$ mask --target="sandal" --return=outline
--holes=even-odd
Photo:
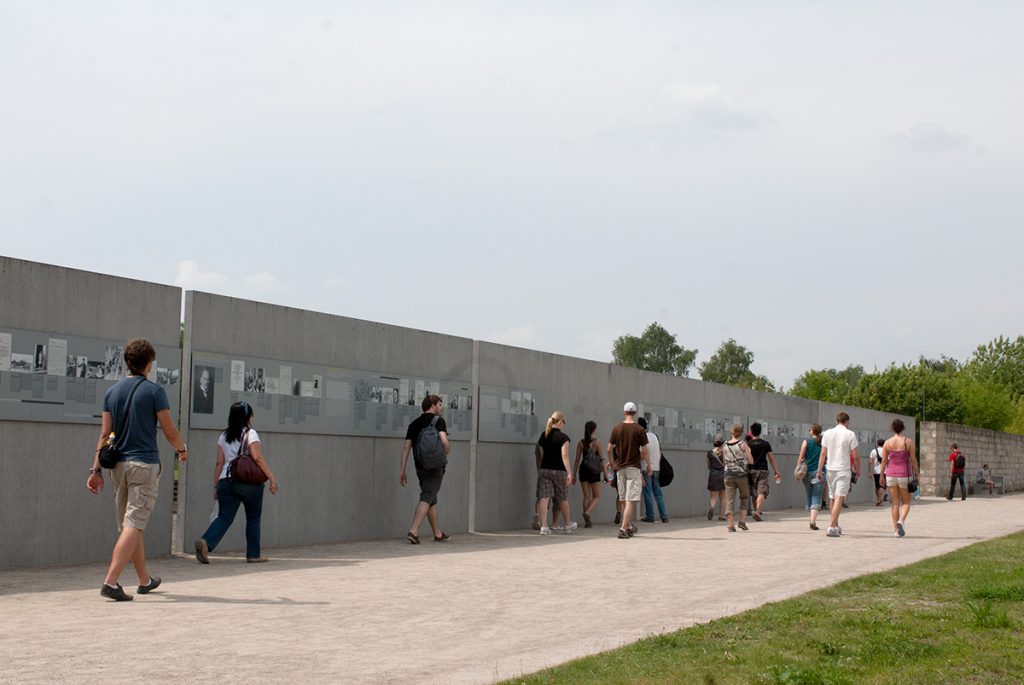
[[[420,542],[419,536],[411,532],[408,532],[406,538],[410,544],[418,545]]]
[[[443,542],[449,539],[450,537],[449,535],[443,532],[442,532],[441,536],[435,536],[434,538],[434,542]]]

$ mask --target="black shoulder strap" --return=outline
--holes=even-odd
[[[115,432],[117,436],[117,442],[119,449],[126,437],[126,429],[130,422],[132,402],[136,392],[146,379],[143,375],[133,387],[128,396],[125,407],[125,413],[120,422],[120,425],[116,428]]]

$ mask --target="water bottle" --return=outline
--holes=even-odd
[[[608,483],[611,483],[615,476],[614,470],[610,462],[606,467],[606,478]]]

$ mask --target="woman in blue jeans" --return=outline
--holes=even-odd
[[[230,407],[228,425],[219,438],[215,471],[214,497],[218,502],[218,515],[205,532],[195,543],[196,558],[200,563],[209,564],[208,553],[215,549],[231,525],[240,506],[244,507],[246,518],[246,561],[250,563],[267,562],[268,558],[261,556],[260,543],[260,526],[264,486],[234,481],[228,477],[230,464],[237,458],[244,442],[251,457],[268,478],[270,493],[276,495],[278,489],[276,479],[262,454],[260,437],[252,427],[253,409],[245,402],[237,402]]]
[[[809,432],[809,438],[805,439],[802,445],[798,459],[798,465],[805,462],[808,470],[802,480],[806,493],[806,506],[809,511],[809,526],[811,530],[818,530],[816,520],[822,507],[823,479],[815,479],[815,474],[818,468],[821,452],[821,442],[822,428],[820,424],[814,423]]]

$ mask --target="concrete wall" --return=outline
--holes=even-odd
[[[264,494],[262,546],[273,547],[404,536],[419,496],[413,468],[409,467],[410,486],[403,488],[398,484],[402,439],[286,432],[288,428],[275,425],[257,409],[253,426],[261,432],[264,453],[279,482],[279,495]],[[394,374],[471,381],[473,342],[467,339],[191,291],[186,296],[186,359],[191,359],[192,351],[248,356],[358,370],[386,371]],[[191,458],[180,486],[184,502],[178,522],[179,549],[190,549],[193,540],[202,535],[210,520],[218,430],[188,429]],[[455,441],[439,500],[441,527],[456,534],[469,530],[469,440]],[[244,516],[242,511],[217,551],[244,550]],[[191,397],[191,361],[183,367],[185,397]]]
[[[85,485],[99,431],[99,419],[93,424],[46,423],[25,421],[0,421],[0,567],[89,562],[108,559],[117,536],[111,483],[98,497],[88,492]],[[0,330],[5,327],[124,341],[133,337],[146,337],[155,344],[178,348],[181,290],[171,287],[8,258],[0,256]],[[173,450],[161,439],[161,458],[165,471],[157,504],[145,535],[147,554],[157,555],[170,553]],[[0,382],[7,382],[8,372],[2,372]],[[178,396],[168,397],[176,405]]]
[[[966,458],[965,481],[973,480],[975,473],[985,463],[989,464],[993,475],[1004,475],[1006,491],[1024,489],[1024,436],[937,422],[922,422],[920,433],[920,457],[922,494],[944,496],[948,494],[950,478],[950,464],[948,460],[951,444],[956,442]]]
[[[844,407],[772,393],[765,393],[557,355],[487,343],[479,343],[479,384],[533,389],[538,399],[536,413],[543,420],[558,408],[567,415],[566,433],[576,442],[582,437],[585,421],[594,420],[598,425],[597,436],[604,446],[614,425],[622,420],[622,405],[629,400],[644,404],[699,409],[739,416],[746,426],[755,417],[806,423],[820,422],[826,429],[834,425],[837,411],[844,410],[851,415],[851,427],[873,430],[887,437],[892,415],[874,411]],[[532,444],[481,442],[477,446],[475,523],[478,530],[516,529],[529,526],[534,502],[536,471]],[[668,446],[664,451],[675,472],[675,481],[663,491],[670,517],[702,515],[708,508],[706,448],[684,450]],[[775,456],[784,480],[779,484],[772,483],[766,510],[804,507],[804,487],[792,478],[802,436],[792,448],[775,448]],[[865,444],[860,448],[864,481],[855,486],[849,500],[854,503],[872,503],[874,494],[866,458],[874,444]],[[594,518],[611,521],[615,511],[613,491],[606,486]],[[578,519],[582,506],[581,488],[575,486],[570,493],[572,516]],[[913,431],[914,419],[901,417]]]

